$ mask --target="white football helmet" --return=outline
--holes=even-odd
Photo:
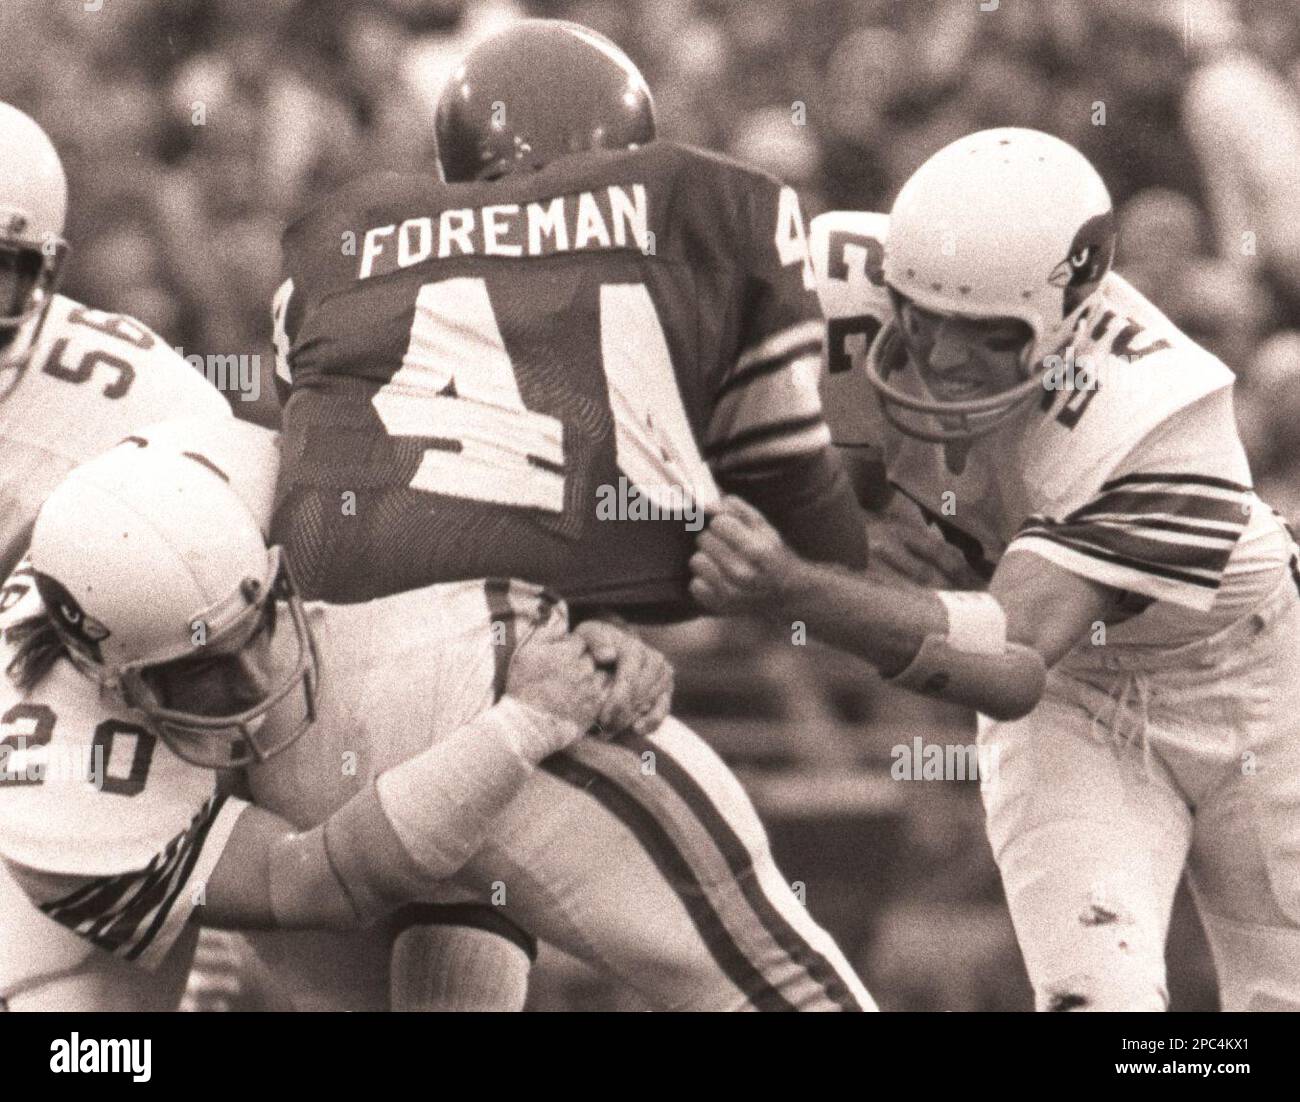
[[[139,434],[76,469],[47,497],[34,526],[30,555],[37,586],[53,625],[76,667],[141,711],[167,745],[185,760],[210,768],[234,767],[268,759],[288,747],[314,719],[318,674],[314,640],[279,547],[266,547],[263,517],[254,516],[245,502],[262,502],[267,513],[279,460],[273,433],[233,419],[207,419],[184,439],[169,426]],[[297,644],[267,685],[259,682],[256,702],[223,715],[170,708],[157,689],[160,667],[181,678],[200,664],[235,660],[262,631],[274,632],[278,607],[286,606]],[[271,709],[300,689],[305,705],[295,723],[263,723]],[[241,495],[233,488],[236,480],[254,484]]]
[[[41,127],[25,113],[8,104],[0,103],[0,263],[12,276],[12,297],[0,296],[0,353],[8,364],[21,366],[35,339],[58,284],[69,247],[63,237],[67,207],[67,182],[58,153]],[[19,343],[18,332],[26,326],[25,338]]]
[[[980,131],[952,143],[927,160],[902,187],[889,216],[889,238],[882,267],[897,318],[908,303],[936,315],[980,321],[1010,319],[1026,326],[1026,340],[1020,352],[1023,382],[994,396],[944,401],[903,390],[889,379],[909,365],[897,324],[882,334],[868,361],[867,375],[880,397],[885,416],[903,432],[930,441],[972,438],[990,432],[1042,390],[1043,358],[1068,344],[1089,300],[1112,265],[1116,240],[1112,202],[1104,182],[1082,154],[1054,136],[1028,129],[1006,128]]]
[[[179,418],[173,418],[138,430],[123,440],[118,446],[150,447],[180,455],[200,455],[215,465],[227,476],[229,488],[239,497],[260,528],[263,536],[268,536],[273,511],[275,489],[278,478],[280,435],[275,431],[230,417],[214,417],[211,412]]]

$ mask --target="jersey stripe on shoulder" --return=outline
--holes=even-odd
[[[731,390],[745,385],[757,377],[775,372],[803,357],[819,355],[824,336],[825,324],[819,320],[808,320],[783,329],[741,352],[734,367],[720,387],[717,395],[718,399]]]
[[[1105,492],[1122,486],[1135,485],[1144,486],[1152,484],[1158,485],[1167,483],[1233,491],[1240,493],[1248,493],[1252,491],[1252,487],[1221,478],[1194,473],[1185,473],[1137,472],[1124,475],[1104,482],[1100,491]]]
[[[1034,538],[1051,541],[1085,555],[1132,570],[1217,590],[1220,583],[1220,575],[1230,552],[1218,555],[1199,548],[1153,547],[1142,539],[1122,531],[1106,532],[1091,528],[1081,529],[1066,526],[1030,525],[1021,529],[1014,542],[1018,545],[1020,540]]]
[[[141,911],[147,906],[151,908],[145,916],[151,916],[146,929],[136,937],[133,945],[126,955],[129,960],[137,960],[153,943],[163,928],[179,897],[189,884],[213,826],[219,816],[227,797],[222,795],[215,798],[210,813],[197,829],[191,828],[189,840],[173,865],[173,872],[166,878],[160,878],[148,899],[141,902]]]
[[[1220,587],[1234,549],[1249,524],[1254,496],[1249,486],[1212,476],[1191,473],[1137,472],[1104,482],[1096,497],[1061,520],[1039,515],[1029,517],[1014,537],[1012,547],[1034,551],[1070,570],[1108,585],[1199,608],[1209,607]]]
[[[171,840],[143,869],[115,876],[94,878],[80,883],[72,890],[37,903],[42,911],[101,949],[129,960],[137,960],[150,949],[190,880],[213,825],[220,818],[227,796],[215,796],[202,807],[186,830]],[[38,873],[29,872],[19,878],[28,883],[45,879]]]
[[[1116,515],[1140,518],[1151,514],[1197,522],[1243,527],[1249,517],[1249,492],[1233,492],[1225,497],[1222,492],[1188,492],[1154,488],[1147,490],[1127,489],[1105,492],[1069,515],[1068,521],[1076,522],[1094,515]]]

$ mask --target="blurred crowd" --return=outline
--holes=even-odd
[[[0,9],[6,64],[0,70],[0,97],[33,112],[63,152],[72,184],[68,292],[94,305],[136,314],[189,353],[269,355],[268,301],[279,280],[278,234],[290,212],[345,180],[377,167],[431,171],[431,107],[455,60],[476,38],[521,15],[563,16],[614,37],[643,68],[657,97],[662,135],[723,150],[765,167],[802,188],[809,212],[836,207],[885,210],[900,184],[931,152],[965,132],[991,125],[1033,125],[1072,141],[1095,161],[1121,209],[1120,267],[1180,324],[1219,353],[1240,376],[1239,415],[1262,493],[1291,518],[1300,518],[1300,199],[1300,12],[1290,0],[820,0],[8,0]],[[869,979],[884,985],[895,1005],[975,1009],[1021,1005],[1026,997],[990,860],[980,848],[977,799],[970,793],[926,798],[952,807],[905,818],[902,830],[914,850],[933,858],[911,886],[873,904],[899,913],[858,940]],[[930,989],[924,962],[947,983],[971,970],[944,955],[974,953],[999,964],[959,988]],[[968,907],[969,923],[951,920],[958,898]],[[269,390],[254,415],[274,418]]]
[[[1121,263],[1179,322],[1216,348],[1242,377],[1242,419],[1261,483],[1290,516],[1300,515],[1300,454],[1292,428],[1300,399],[1281,395],[1300,355],[1300,234],[1288,209],[1300,188],[1300,15],[1293,0],[1008,0],[73,0],[10,0],[0,8],[0,31],[8,47],[0,97],[33,111],[64,152],[71,178],[73,262],[67,290],[97,305],[135,313],[189,352],[247,355],[267,348],[269,299],[278,281],[278,233],[289,214],[333,186],[377,166],[429,170],[432,105],[455,60],[473,40],[520,15],[564,15],[609,33],[644,69],[656,94],[664,135],[720,149],[761,164],[802,188],[810,211],[828,207],[885,208],[902,181],[931,152],[962,133],[993,124],[1044,128],[1080,146],[1098,165],[1121,206]]]

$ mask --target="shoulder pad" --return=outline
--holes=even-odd
[[[826,324],[826,359],[822,386],[825,415],[836,445],[880,444],[883,427],[875,412],[875,398],[866,379],[865,359],[873,341],[890,318],[892,309],[883,280],[883,259],[888,227],[888,215],[868,212],[838,211],[815,216],[810,225],[809,248],[818,298]]]
[[[884,282],[883,264],[888,228],[888,214],[834,210],[820,215],[811,220],[809,243],[818,296],[824,317],[831,319],[865,316],[881,324],[889,319],[891,306]]]
[[[1097,318],[1076,345],[1075,378],[1088,379],[1087,384],[1062,401],[1059,397],[1024,451],[1026,484],[1040,487],[1044,499],[1034,507],[1052,514],[1066,512],[1085,503],[1140,441],[1176,413],[1212,393],[1233,385],[1234,375],[1219,359],[1187,337],[1153,305],[1113,272],[1106,279]]]

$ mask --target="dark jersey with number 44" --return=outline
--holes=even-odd
[[[830,447],[817,390],[821,332],[798,203],[792,189],[724,158],[665,141],[634,151],[588,154],[503,180],[447,185],[425,176],[381,174],[354,182],[297,219],[283,237],[287,277],[274,301],[278,371],[291,388],[284,416],[284,451],[274,528],[308,596],[347,603],[461,578],[514,575],[553,588],[573,603],[667,616],[690,613],[687,560],[718,490],[740,492],[770,516],[798,548],[815,557],[860,565],[866,552],[851,493]]]

